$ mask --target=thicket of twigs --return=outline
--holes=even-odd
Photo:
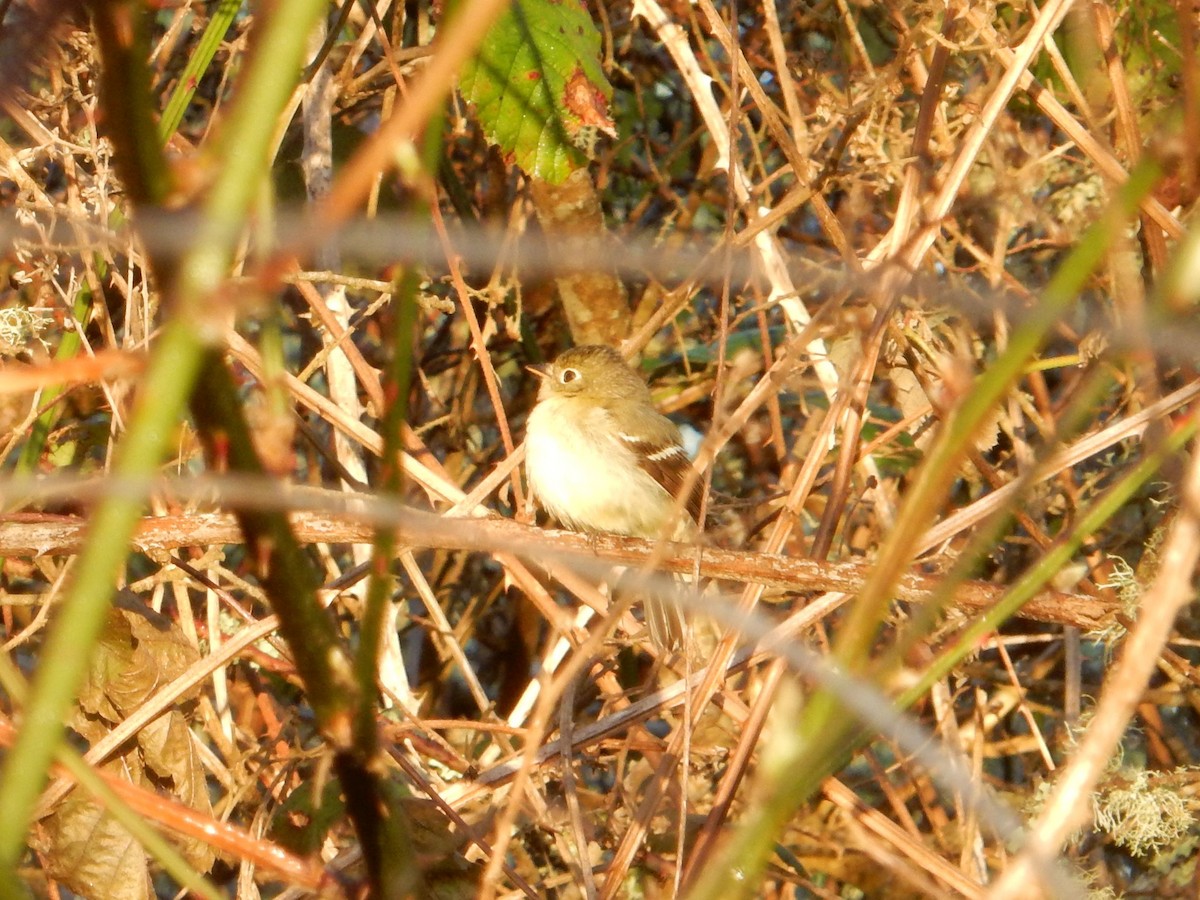
[[[43,896],[491,896],[1137,896],[1193,893],[1198,624],[1189,605],[1200,540],[1200,473],[1193,458],[1198,240],[1188,224],[1197,195],[1200,130],[1195,10],[1188,4],[741,3],[499,4],[215,3],[66,5],[20,0],[0,6],[0,175],[6,285],[0,321],[3,763],[0,785],[0,880]],[[537,387],[524,370],[575,343],[618,344],[640,367],[694,449],[708,516],[701,548],[559,533],[534,520],[521,470],[523,424]],[[690,652],[658,659],[623,591],[610,592],[614,562],[647,573],[639,589],[672,593],[694,616]],[[701,576],[681,589],[667,571]]]

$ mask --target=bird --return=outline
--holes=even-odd
[[[699,491],[693,488],[685,511],[677,512],[676,496],[685,484],[691,466],[678,426],[655,409],[647,382],[609,345],[583,345],[565,351],[547,366],[528,369],[541,379],[537,400],[526,424],[526,477],[533,499],[549,516],[568,529],[589,534],[605,533],[651,539],[666,537],[676,541],[690,541],[698,537]],[[644,600],[648,632],[654,645],[666,653],[683,648],[687,625],[676,602],[650,595]]]

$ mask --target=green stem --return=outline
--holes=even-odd
[[[154,270],[163,289],[173,296],[172,316],[153,352],[128,429],[117,450],[112,473],[117,477],[142,477],[156,470],[173,438],[202,365],[206,346],[221,336],[220,311],[212,301],[226,277],[238,235],[269,166],[270,149],[279,114],[296,83],[311,26],[327,7],[323,0],[281,0],[262,22],[255,52],[221,136],[217,180],[204,205],[200,228],[177,270],[171,259],[154,258]],[[89,533],[57,619],[48,637],[17,736],[0,775],[0,890],[17,887],[16,868],[22,856],[35,802],[62,737],[63,722],[83,678],[143,507],[143,497],[107,496],[92,513]],[[106,75],[103,98],[111,121],[125,121],[128,131],[118,143],[118,160],[133,199],[143,203],[160,203],[168,191],[158,135],[149,109],[149,74],[145,72],[146,46],[129,43],[128,34],[141,35],[141,6],[97,3],[94,7]]]
[[[1179,426],[1102,497],[1086,511],[1070,534],[1045,552],[1039,559],[994,607],[979,615],[960,635],[955,644],[943,652],[929,665],[915,684],[899,697],[898,702],[905,707],[909,706],[940,678],[944,677],[960,662],[976,651],[981,639],[998,628],[1049,582],[1078,551],[1086,539],[1099,531],[1100,527],[1124,507],[1138,490],[1151,480],[1169,458],[1181,451],[1197,432],[1200,421],[1194,414]]]
[[[158,125],[158,136],[164,146],[176,132],[199,84],[241,8],[242,0],[221,0],[212,14],[168,101]]]
[[[92,513],[88,536],[74,569],[72,583],[40,655],[38,667],[15,741],[5,761],[0,786],[0,847],[0,881],[15,879],[15,869],[23,853],[32,811],[60,741],[64,721],[89,664],[92,649],[99,634],[117,583],[121,580],[130,539],[142,513],[143,497],[111,494]],[[175,320],[166,327],[147,371],[130,424],[112,469],[115,477],[140,477],[156,469],[174,432],[198,367],[195,332],[183,320]]]
[[[1143,163],[1132,174],[1113,206],[1083,237],[1055,274],[1038,305],[1014,331],[1004,352],[979,376],[962,404],[945,424],[907,495],[897,522],[881,548],[878,560],[839,634],[834,649],[835,665],[845,673],[859,675],[868,669],[881,622],[885,622],[894,584],[910,561],[912,547],[932,519],[956,477],[973,435],[1023,371],[1051,328],[1078,295],[1160,174],[1157,164]],[[797,809],[818,789],[821,780],[845,761],[866,735],[842,699],[825,689],[818,689],[810,698],[794,735],[777,738],[782,744],[779,765],[756,779],[756,798],[744,822],[710,862],[690,896],[696,898],[746,897],[758,883],[774,847],[775,839]],[[1013,605],[1004,604],[1008,616],[1025,598]],[[1038,566],[1038,577],[1049,577],[1049,571]],[[996,626],[990,614],[988,631]]]

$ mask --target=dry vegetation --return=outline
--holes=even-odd
[[[117,898],[195,896],[873,896],[1195,896],[1200,626],[1189,603],[1200,540],[1200,472],[1194,459],[1199,248],[1188,223],[1199,191],[1200,101],[1195,12],[1188,2],[993,4],[795,2],[587,3],[553,53],[581,54],[558,122],[486,107],[487,67],[467,59],[500,8],[491,0],[437,4],[196,4],[14,2],[0,4],[0,197],[5,293],[0,311],[0,598],[5,655],[0,660],[0,894]],[[522,427],[536,388],[524,367],[583,342],[622,343],[694,443],[709,516],[703,549],[552,532],[532,521],[520,468]],[[643,589],[675,593],[696,614],[696,645],[683,658],[657,659],[627,601],[609,604],[609,566],[702,574],[701,593],[652,575]],[[533,149],[494,145],[515,121],[535,138]],[[556,85],[557,55],[523,81]],[[522,72],[511,46],[489,55]],[[543,23],[554,4],[519,7]]]

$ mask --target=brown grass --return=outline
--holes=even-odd
[[[376,23],[353,4],[333,30],[323,68],[280,113],[270,195],[259,191],[233,265],[195,305],[181,286],[233,139],[227,132],[257,38],[248,19],[236,18],[170,143],[162,193],[115,123],[139,121],[135,101],[112,94],[111,45],[20,2],[4,9],[0,55],[23,20],[67,34],[56,53],[4,72],[0,162],[6,296],[0,314],[0,602],[5,746],[37,715],[24,699],[72,581],[96,511],[114,497],[145,497],[145,515],[113,559],[120,602],[78,652],[94,660],[67,723],[85,764],[61,751],[20,857],[0,878],[101,897],[170,895],[188,865],[225,896],[445,892],[476,896],[875,896],[1061,896],[1073,890],[1168,896],[1193,884],[1191,770],[1197,763],[1197,624],[1191,606],[1200,484],[1189,441],[1196,390],[1195,236],[1188,226],[1197,195],[1196,17],[1186,4],[990,6],[921,3],[590,5],[602,38],[617,138],[601,137],[570,193],[540,182],[486,142],[474,115],[455,95],[434,115],[491,11],[480,4],[450,27],[387,5]],[[521,468],[523,423],[536,391],[523,366],[552,357],[590,326],[568,279],[595,273],[628,289],[597,332],[638,359],[660,403],[694,438],[709,520],[702,548],[556,533],[531,520]],[[223,351],[262,471],[248,475],[232,435],[194,404],[159,468],[115,477],[165,327],[181,317]],[[678,595],[697,622],[691,653],[657,660],[625,593],[606,590],[614,564],[702,577],[701,591],[653,574],[639,588]],[[275,528],[290,528],[328,613],[329,681],[308,663],[269,570]],[[197,48],[212,5],[183,3],[147,19],[151,109],[162,110]],[[183,870],[84,797],[91,768],[188,860]],[[551,206],[604,209],[607,233]],[[6,767],[0,787],[43,775]],[[366,699],[322,698],[342,682]]]

